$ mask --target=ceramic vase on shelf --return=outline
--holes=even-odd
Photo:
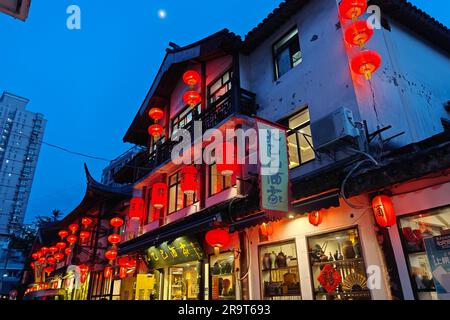
[[[265,253],[263,257],[263,269],[265,270],[269,270],[271,268],[270,255],[269,253]]]
[[[276,269],[276,260],[277,256],[273,250],[272,253],[270,255],[270,268],[272,269]]]
[[[348,240],[344,242],[342,250],[345,259],[354,259],[356,255],[353,245],[352,241]]]
[[[286,256],[283,252],[279,252],[279,253],[276,259],[276,264],[278,268],[282,268],[287,266],[286,261]]]
[[[358,240],[356,240],[353,246],[355,253],[356,258],[361,258],[361,249],[360,244]]]

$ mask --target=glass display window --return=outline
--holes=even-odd
[[[198,300],[199,298],[201,277],[201,262],[191,262],[174,266],[169,268],[169,300]]]
[[[437,299],[436,290],[434,284],[433,277],[424,246],[423,239],[429,237],[440,236],[450,234],[450,207],[445,207],[406,216],[399,219],[399,228],[405,254],[409,269],[412,286],[417,298],[421,300]]]
[[[220,254],[216,256],[214,255],[210,256],[210,258],[211,300],[236,300],[235,281],[235,273],[234,275],[235,265],[234,252],[231,251]]]
[[[356,227],[344,230],[311,237],[307,238],[314,296],[315,300],[366,300],[371,299],[370,291],[367,286],[367,277],[363,254],[360,242],[358,229]]]
[[[273,300],[297,300],[301,299],[299,270],[296,247],[295,240],[259,246],[259,261],[262,291],[264,299]]]

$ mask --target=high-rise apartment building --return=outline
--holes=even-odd
[[[13,233],[16,227],[20,226],[23,222],[31,189],[36,166],[44,133],[46,122],[43,115],[26,110],[29,100],[4,91],[0,99],[0,237]]]

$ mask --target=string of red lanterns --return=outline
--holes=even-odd
[[[110,220],[110,224],[114,229],[114,233],[108,236],[107,241],[112,244],[112,248],[105,252],[105,258],[109,261],[109,265],[105,267],[104,272],[104,277],[107,278],[111,277],[113,273],[113,268],[114,262],[117,258],[118,252],[116,246],[121,241],[121,237],[119,233],[119,228],[124,224],[124,220],[120,217],[115,217]]]
[[[358,46],[362,49],[372,37],[374,33],[373,29],[366,20],[356,20],[363,15],[367,8],[367,0],[342,0],[339,5],[339,13],[343,23],[347,20],[352,20],[353,22],[345,28],[344,37],[347,43],[352,46]],[[364,76],[366,80],[372,80],[372,74],[378,70],[382,62],[381,56],[375,50],[363,50],[354,55],[351,59],[351,70],[356,74]]]
[[[201,94],[197,91],[194,90],[194,87],[198,85],[201,81],[201,77],[199,73],[197,71],[193,70],[187,70],[183,75],[183,80],[186,85],[190,87],[190,90],[186,91],[183,95],[183,99],[184,103],[192,108],[194,107],[202,101]]]
[[[159,138],[163,132],[163,130],[164,130],[162,125],[158,123],[158,121],[164,118],[164,112],[162,109],[158,108],[154,107],[156,108],[151,108],[149,112],[149,117],[154,120],[154,124],[150,125],[148,129],[148,133],[155,139]]]

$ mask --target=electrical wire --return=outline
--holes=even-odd
[[[67,153],[84,157],[96,160],[104,161],[109,163],[111,160],[104,158],[96,156],[94,156],[78,152],[69,150],[69,149],[52,144],[42,141],[42,144],[58,149]]]

